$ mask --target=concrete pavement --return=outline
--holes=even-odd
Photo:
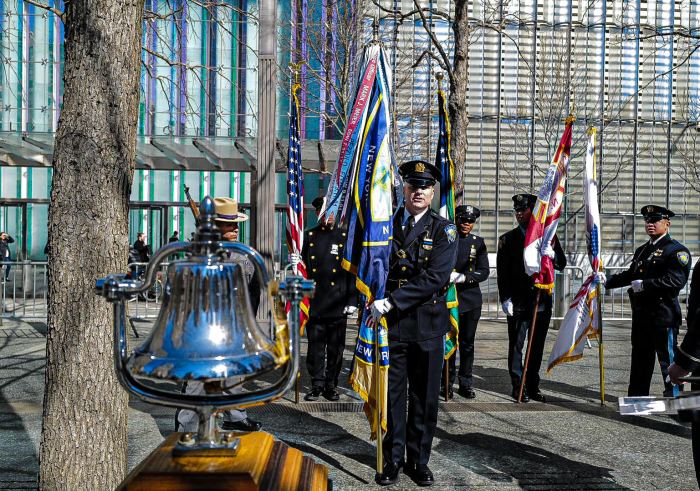
[[[506,368],[507,329],[504,323],[482,322],[477,333],[475,372],[478,397],[473,402],[459,398],[441,406],[430,466],[436,475],[436,489],[663,489],[676,490],[697,489],[690,448],[690,430],[667,417],[621,417],[617,412],[617,397],[626,393],[629,357],[629,325],[606,325],[605,351],[607,408],[598,403],[598,358],[596,345],[579,361],[555,368],[551,376],[543,376],[542,388],[549,402],[515,405],[510,398],[510,384]],[[35,489],[44,377],[45,324],[38,322],[28,323],[4,320],[0,330],[0,438],[0,489]],[[250,410],[250,416],[263,422],[267,431],[328,465],[336,489],[363,489],[374,484],[374,444],[369,441],[369,428],[356,395],[346,388],[339,402],[294,403],[292,393],[276,404]],[[129,467],[134,467],[173,430],[174,410],[142,403],[132,397],[129,425]],[[346,386],[355,332],[351,327],[347,337],[346,362],[341,382]],[[390,489],[414,489],[414,485],[405,475]],[[651,392],[661,394],[663,388],[657,368]],[[302,358],[302,395],[310,386]],[[136,323],[142,335],[149,331],[149,323]],[[554,330],[549,334],[546,355],[555,337]]]

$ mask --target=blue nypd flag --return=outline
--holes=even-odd
[[[391,147],[389,84],[387,77],[389,73],[385,66],[383,52],[378,44],[372,44],[367,49],[366,57],[376,57],[377,72],[368,98],[367,115],[362,124],[357,150],[358,158],[356,165],[349,173],[353,178],[348,187],[348,214],[349,218],[348,239],[342,267],[356,275],[356,284],[367,305],[385,296],[385,285],[388,274],[392,235],[394,164]],[[375,412],[379,409],[381,429],[386,430],[387,404],[386,394],[388,378],[389,354],[386,320],[382,318],[377,329],[379,339],[375,340],[374,328],[366,323],[371,317],[370,308],[364,308],[361,313],[354,365],[350,380],[352,387],[366,401],[365,412],[370,422],[373,438],[377,438],[378,430]],[[379,377],[374,374],[377,346],[379,353]]]

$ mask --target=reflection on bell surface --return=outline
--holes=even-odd
[[[275,345],[260,328],[254,316],[242,267],[237,263],[222,261],[219,256],[199,256],[183,261],[176,261],[169,266],[162,307],[151,334],[144,344],[135,350],[127,361],[126,368],[134,377],[154,381],[186,381],[217,382],[230,377],[264,373],[277,367],[281,361]]]

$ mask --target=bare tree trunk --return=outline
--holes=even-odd
[[[112,308],[94,293],[95,278],[126,269],[128,250],[128,205],[134,166],[138,109],[143,0],[73,0],[65,4],[65,94],[55,141],[53,166],[54,170],[49,215],[50,258],[46,382],[43,410],[39,485],[41,489],[114,489],[126,473],[128,396],[115,377],[113,363]]]
[[[467,150],[468,142],[467,138],[468,116],[468,45],[469,29],[467,8],[468,4],[467,0],[456,0],[455,5],[455,15],[453,25],[454,39],[455,45],[454,50],[453,75],[450,80],[450,92],[448,106],[451,125],[451,148],[452,158],[455,165],[455,205],[464,204],[465,184],[464,179],[467,163]]]

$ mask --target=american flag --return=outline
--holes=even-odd
[[[289,253],[301,254],[303,245],[304,231],[304,193],[303,174],[301,164],[301,151],[299,127],[299,102],[296,92],[300,85],[295,84],[292,89],[292,104],[289,125],[289,140],[287,164],[288,171],[287,188],[288,201],[286,235],[288,249]],[[309,307],[309,298],[302,300],[300,325],[302,333],[308,317]],[[302,261],[293,270],[295,274],[308,278],[305,265]]]

